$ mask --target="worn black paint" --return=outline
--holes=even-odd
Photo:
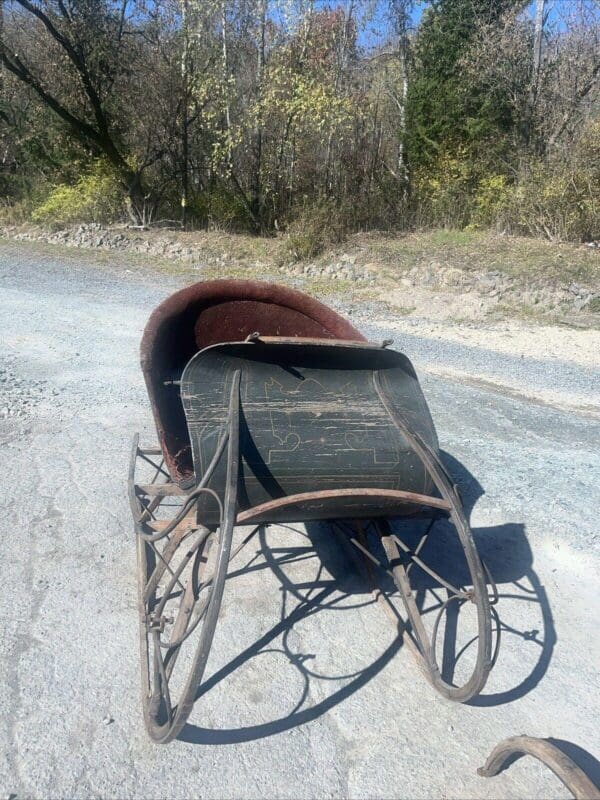
[[[392,423],[374,387],[373,376],[377,370],[391,400],[415,430],[435,451],[438,445],[435,429],[412,365],[403,354],[371,345],[255,343],[220,344],[205,349],[191,358],[182,375],[181,394],[191,440],[196,480],[200,478],[212,457],[227,419],[231,380],[236,369],[241,371],[239,510],[279,498],[305,492],[344,488],[376,488],[401,490],[429,494],[432,483],[420,459]],[[407,512],[410,507],[364,499],[349,503],[347,498],[301,510],[302,518],[379,516]],[[221,495],[225,480],[225,461],[217,467],[209,485]],[[214,504],[207,498],[199,508],[199,516],[207,521],[213,518]],[[292,513],[290,509],[277,516],[278,521]]]

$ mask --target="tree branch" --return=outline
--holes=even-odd
[[[0,42],[0,62],[22,82],[31,87],[44,103],[60,117],[71,129],[74,135],[83,143],[87,145],[93,143],[105,154],[114,167],[118,169],[122,176],[128,181],[132,178],[133,174],[122,155],[118,151],[107,131],[99,131],[88,123],[72,114],[56,97],[46,90],[16,54],[11,59],[7,56],[5,43]]]
[[[579,105],[592,90],[600,77],[600,61],[598,61],[593,68],[591,75],[587,82],[583,85],[573,100],[569,108],[562,116],[559,124],[554,132],[550,137],[548,141],[548,149],[552,148],[567,127],[571,118],[576,111]]]
[[[65,122],[71,127],[76,135],[81,139],[97,141],[99,137],[98,132],[91,126],[68,111],[55,97],[45,90],[15,53],[13,62],[7,57],[5,44],[1,43],[0,48],[0,60],[4,66],[20,80],[32,88],[45,103]]]
[[[56,27],[49,17],[38,7],[28,0],[14,0],[38,19],[44,26],[52,37],[65,51],[80,76],[82,83],[91,105],[99,130],[103,136],[109,138],[109,127],[100,98],[91,80],[83,53],[78,51],[73,45]]]

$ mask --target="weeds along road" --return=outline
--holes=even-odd
[[[597,605],[599,585],[600,423],[594,413],[599,377],[592,364],[511,354],[505,340],[486,348],[453,335],[429,338],[426,325],[402,329],[382,308],[350,308],[355,322],[374,338],[387,338],[395,327],[396,346],[413,359],[433,414],[449,468],[461,488],[480,551],[499,585],[502,634],[498,659],[482,697],[465,707],[442,700],[430,689],[362,580],[353,561],[325,526],[312,526],[308,540],[302,528],[268,528],[251,570],[230,576],[207,675],[229,665],[198,702],[180,739],[164,748],[151,744],[144,731],[139,700],[135,552],[126,491],[126,476],[132,433],[139,430],[146,444],[155,439],[137,354],[142,329],[153,306],[182,283],[178,277],[132,270],[116,256],[104,264],[80,251],[66,258],[57,251],[4,242],[0,247],[0,439],[2,450],[1,620],[0,785],[7,797],[284,797],[538,798],[570,796],[553,775],[531,759],[522,759],[496,779],[480,779],[475,773],[499,739],[522,733],[571,741],[572,751],[591,770],[595,763],[576,747],[600,756]],[[305,602],[310,587],[327,587],[335,603],[327,609]]]

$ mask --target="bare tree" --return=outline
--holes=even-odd
[[[130,210],[135,221],[144,221],[150,212],[150,194],[144,186],[140,169],[133,169],[118,142],[118,136],[107,110],[106,100],[118,61],[117,55],[124,34],[125,2],[119,4],[117,15],[113,4],[106,2],[97,5],[102,19],[102,29],[98,30],[91,26],[86,18],[86,10],[76,3],[60,0],[35,3],[28,0],[12,0],[12,5],[24,15],[23,23],[27,26],[33,24],[41,42],[46,36],[60,53],[77,83],[76,97],[83,96],[85,103],[64,100],[48,84],[48,77],[43,64],[34,64],[31,51],[21,53],[17,40],[9,41],[5,25],[0,42],[0,61],[4,68],[29,87],[69,128],[71,132],[79,141],[105,156],[118,173],[130,200]],[[91,41],[96,35],[108,52],[103,59],[93,56],[99,40]],[[18,28],[19,19],[15,17],[14,22]]]
[[[397,37],[397,56],[400,72],[400,88],[399,92],[389,89],[390,95],[395,104],[398,111],[398,123],[396,173],[403,186],[403,191],[408,194],[410,186],[408,161],[405,144],[406,136],[406,106],[409,88],[409,36],[411,13],[414,4],[412,0],[389,0],[390,14],[394,30]]]
[[[531,125],[534,113],[539,87],[540,72],[542,57],[542,47],[544,28],[544,22],[545,0],[536,0],[534,23],[532,69],[528,105],[524,121],[524,137],[528,144],[530,140]]]
[[[254,166],[251,190],[251,205],[254,218],[259,222],[259,226],[263,230],[263,204],[261,174],[262,167],[263,133],[262,115],[258,114],[254,135]],[[256,88],[258,100],[262,97],[266,57],[266,37],[268,6],[268,0],[259,0],[258,13],[257,69],[256,78]]]
[[[1,104],[4,98],[4,67],[2,62],[0,60],[0,119],[7,123],[8,119],[5,111]],[[3,39],[4,23],[4,0],[0,0],[0,43]]]
[[[475,86],[485,87],[487,92],[498,92],[510,102],[515,122],[514,132],[519,134],[514,143],[525,160],[533,154],[550,156],[568,129],[580,130],[585,120],[593,111],[600,86],[600,22],[589,0],[575,0],[559,10],[570,18],[556,20],[552,29],[544,31],[544,26],[552,28],[544,19],[544,2],[538,0],[533,30],[533,53],[531,23],[516,7],[507,11],[498,25],[482,24],[474,36],[473,44],[462,66]],[[546,40],[545,47],[541,43],[544,35]]]
[[[182,84],[182,153],[181,160],[182,164],[181,171],[181,217],[182,225],[186,226],[189,201],[189,128],[190,84],[191,75],[190,60],[189,0],[181,0],[182,30],[181,80]]]
[[[555,67],[546,104],[543,110],[548,129],[547,146],[550,153],[571,130],[571,141],[577,130],[581,130],[587,118],[598,114],[600,99],[600,23],[598,0],[577,0],[567,6],[559,8],[560,18],[557,25],[568,32],[555,35],[554,52]]]

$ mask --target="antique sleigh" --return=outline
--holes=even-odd
[[[264,524],[327,520],[342,524],[351,542],[394,581],[408,616],[407,634],[430,682],[444,696],[464,703],[482,690],[492,663],[490,604],[484,571],[456,488],[440,460],[436,433],[413,367],[407,357],[383,344],[371,344],[341,316],[300,292],[268,283],[226,280],[198,283],[171,296],[154,311],[146,327],[141,347],[141,362],[158,434],[159,446],[143,449],[135,435],[129,474],[129,497],[135,524],[139,570],[139,605],[144,719],[152,739],[167,743],[177,735],[188,717],[206,665],[218,619],[229,562]],[[471,604],[476,616],[474,667],[458,685],[446,679],[438,665],[435,642],[440,617],[448,608]],[[468,579],[457,585],[425,561],[422,551],[438,519],[451,523],[467,568]],[[419,572],[445,592],[433,629],[426,627],[412,582]],[[407,545],[390,520],[427,520],[427,526],[416,545]],[[234,549],[232,545],[235,526],[251,526]],[[369,543],[375,536],[380,547],[376,552]],[[153,471],[140,480],[142,469]]]

